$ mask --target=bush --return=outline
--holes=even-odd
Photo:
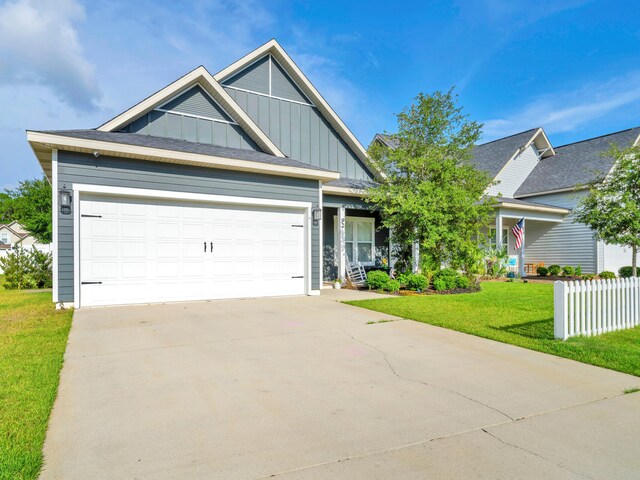
[[[578,265],[575,269],[575,275],[577,276],[581,276],[582,274],[582,269],[581,265]]]
[[[596,276],[595,274],[584,274],[586,275],[582,275],[581,278],[583,280],[594,280]]]
[[[367,284],[370,289],[380,290],[385,288],[390,279],[389,275],[383,271],[375,270],[367,273]]]
[[[399,280],[389,279],[386,284],[384,288],[384,290],[386,290],[390,292],[391,293],[395,293],[399,291],[401,286]]]
[[[560,265],[554,264],[555,265],[550,265],[548,268],[548,273],[552,276],[556,276],[560,274],[561,270],[561,269]]]
[[[428,279],[425,275],[419,274],[410,274],[405,276],[404,280],[404,284],[407,289],[417,291],[422,291],[427,288],[429,283]]]
[[[433,278],[434,280],[434,288],[439,291],[444,290],[451,290],[457,287],[458,283],[458,279],[462,276],[455,270],[450,268],[445,268],[435,273]],[[437,288],[440,286],[442,288]]]
[[[614,272],[608,271],[604,271],[600,273],[599,276],[602,279],[615,279],[616,277]]]
[[[460,276],[457,280],[456,283],[457,287],[463,289],[465,289],[469,288],[469,284],[470,284],[469,278],[468,278],[464,276]]]
[[[624,278],[628,278],[632,277],[633,271],[633,270],[632,266],[622,266],[618,271],[620,277]]]
[[[34,248],[29,250],[18,247],[11,252],[5,257],[0,259],[0,265],[4,271],[5,279],[4,287],[7,289],[19,289],[51,288],[52,284],[52,267],[51,269],[52,258],[51,254],[41,252]]]
[[[536,271],[539,276],[545,277],[548,275],[549,271],[547,268],[543,266],[538,266],[540,267],[537,267]]]
[[[562,270],[564,276],[573,276],[575,272],[575,269],[571,266],[564,266]]]

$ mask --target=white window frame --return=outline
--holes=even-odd
[[[345,223],[351,221],[353,225],[360,224],[370,224],[371,232],[372,234],[370,242],[360,241],[357,240],[357,226],[354,230],[353,240],[351,242],[353,246],[352,254],[353,258],[353,262],[357,262],[364,266],[375,266],[376,255],[375,232],[375,217],[368,217],[346,216],[345,219]],[[359,261],[357,252],[358,252],[357,247],[358,243],[366,244],[371,243],[371,261],[367,262]],[[337,216],[334,216],[334,235],[336,252],[338,249],[337,241],[339,241],[338,226]],[[345,255],[348,262],[348,255],[346,252],[346,233],[345,236]]]
[[[6,244],[10,244],[11,243],[10,241],[11,239],[10,232],[6,231],[2,231],[4,232],[0,232],[0,243]],[[6,241],[2,240],[6,237]]]
[[[496,248],[496,227],[489,227],[489,241],[491,247]],[[509,228],[502,227],[502,243],[503,247],[509,247]]]

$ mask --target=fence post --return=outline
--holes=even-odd
[[[567,310],[567,291],[566,284],[561,281],[556,281],[554,284],[554,335],[556,339],[566,340],[568,337],[568,327],[567,323],[568,319]]]

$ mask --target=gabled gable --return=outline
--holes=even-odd
[[[198,84],[179,94],[177,96],[156,108],[157,111],[172,112],[190,115],[197,117],[229,122],[235,123],[229,114]]]
[[[196,85],[200,86],[237,125],[243,134],[247,135],[260,149],[266,153],[281,157],[285,156],[271,140],[259,129],[255,123],[233,100],[204,67],[200,66],[174,82],[97,128],[97,130],[106,132],[121,131],[125,128],[131,129],[130,125],[134,125],[133,129],[153,128],[154,122],[158,121],[157,128],[167,128],[166,121],[177,122],[173,117],[164,118],[164,123],[158,119],[162,116],[153,113],[155,109]],[[142,125],[137,125],[135,122],[141,119]],[[196,132],[200,128],[196,123]],[[215,130],[210,133],[215,136]]]
[[[218,73],[213,77],[231,90],[237,89],[236,101],[242,106],[246,102],[246,112],[254,112],[254,118],[263,130],[267,129],[270,137],[285,152],[289,146],[294,153],[300,150],[301,160],[313,163],[315,159],[309,156],[317,149],[320,157],[318,161],[329,158],[332,163],[329,168],[339,169],[343,175],[349,175],[348,168],[355,174],[361,169],[368,178],[383,177],[383,173],[376,170],[372,165],[365,149],[280,45],[273,39]],[[276,91],[291,98],[296,92],[313,107],[311,114],[301,113],[299,124],[295,123],[291,132],[281,132],[277,126],[270,125],[270,120],[267,115],[280,115],[280,120],[285,122],[292,117],[298,118],[300,110],[307,109],[287,104],[273,103],[273,110],[269,107],[269,114],[260,114],[257,110],[262,103],[267,103],[277,97],[265,98],[253,98],[252,94],[238,88],[237,84],[227,85],[235,76],[267,56],[272,58],[272,75],[275,65],[281,66],[276,74],[287,80],[277,87]],[[315,133],[316,128],[320,129],[319,146],[315,145],[312,140],[309,145],[297,146],[295,137],[298,133],[308,131]],[[264,80],[260,88],[265,92],[266,86]],[[273,92],[273,80],[277,76],[272,76],[271,94]],[[311,149],[311,152],[302,152],[303,148]],[[289,101],[308,105],[298,100]],[[285,109],[284,114],[279,111],[281,106]],[[352,155],[354,162],[348,160]],[[344,161],[344,168],[339,167]],[[324,130],[323,125],[330,127]],[[290,90],[292,85],[296,90]]]

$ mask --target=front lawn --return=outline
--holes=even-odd
[[[48,420],[55,397],[73,311],[56,311],[49,292],[31,292],[9,291],[2,288],[3,278],[0,274],[0,479],[36,479],[42,464],[42,449]]]
[[[564,342],[554,339],[553,328],[553,284],[515,282],[511,283],[484,282],[479,293],[455,295],[436,295],[388,298],[347,302],[353,305],[462,332],[576,360],[582,362],[640,376],[640,326],[630,330],[614,332],[596,337],[576,337]]]

